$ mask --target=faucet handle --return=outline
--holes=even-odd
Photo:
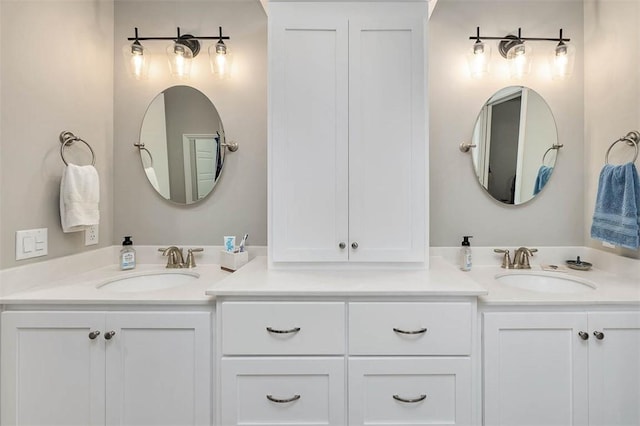
[[[494,249],[494,252],[497,253],[504,254],[501,267],[505,269],[512,269],[513,267],[513,262],[512,262],[510,257],[510,253],[508,249]]]
[[[187,258],[185,264],[187,268],[192,268],[196,266],[194,253],[197,252],[202,252],[205,250],[202,248],[189,248],[188,251]]]

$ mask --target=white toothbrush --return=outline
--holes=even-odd
[[[245,234],[242,239],[239,246],[240,250],[238,251],[243,252],[244,252],[244,249],[246,241],[248,237],[248,234]]]

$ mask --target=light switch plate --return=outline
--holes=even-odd
[[[20,260],[48,255],[48,232],[47,228],[41,228],[39,229],[26,230],[16,231],[16,260]]]

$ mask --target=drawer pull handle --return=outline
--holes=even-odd
[[[115,331],[110,331],[106,333],[105,332],[104,338],[107,340],[111,340],[112,338],[116,333]]]
[[[89,334],[89,338],[92,340],[96,339],[100,334],[100,331],[91,331]]]
[[[593,335],[599,340],[603,340],[604,338],[604,333],[600,331],[594,331]]]
[[[427,395],[423,394],[416,398],[403,398],[398,395],[393,395],[393,399],[405,403],[417,403],[422,401],[426,399]]]
[[[287,334],[296,333],[300,331],[302,329],[299,327],[295,327],[291,329],[286,330],[282,330],[276,329],[270,327],[266,327],[266,330],[271,333],[280,334]]]
[[[285,399],[280,399],[276,398],[271,395],[266,395],[267,399],[272,402],[281,404],[288,403],[296,401],[300,399],[300,395],[297,394],[293,396],[293,397]]]
[[[427,330],[427,328],[422,328],[418,330],[409,331],[403,330],[397,328],[393,328],[393,331],[397,333],[409,335],[413,335],[422,334],[426,332]]]

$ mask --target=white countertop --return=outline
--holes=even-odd
[[[329,269],[299,270],[268,270],[266,257],[258,257],[227,278],[212,285],[206,290],[206,294],[212,296],[248,296],[252,297],[277,296],[281,297],[292,296],[380,296],[391,297],[414,296],[476,296],[486,294],[486,290],[480,285],[455,267],[438,257],[432,257],[430,270],[333,270]]]
[[[175,270],[166,270],[165,265],[157,264],[138,265],[134,270],[121,271],[117,265],[110,265],[61,279],[43,283],[31,287],[25,291],[20,291],[0,297],[0,304],[99,304],[114,304],[123,305],[127,304],[144,305],[206,305],[212,303],[213,297],[206,295],[205,291],[214,282],[224,279],[232,273],[220,270],[219,265],[213,264],[200,265],[194,268]],[[183,271],[190,273],[197,273],[200,277],[187,284],[170,288],[135,292],[117,292],[98,288],[103,284],[116,278],[122,278],[149,273],[165,273],[170,272]]]
[[[640,277],[636,278],[616,274],[595,268],[588,271],[569,270],[565,272],[551,272],[543,271],[540,265],[532,265],[532,270],[508,270],[495,266],[482,266],[473,268],[469,273],[469,277],[475,280],[488,290],[488,294],[482,295],[479,299],[479,303],[487,305],[595,305],[640,304]],[[584,290],[570,293],[540,292],[516,288],[502,283],[495,279],[496,274],[509,273],[544,275],[554,277],[574,277],[580,280],[585,280],[596,287],[595,290],[585,285]]]

